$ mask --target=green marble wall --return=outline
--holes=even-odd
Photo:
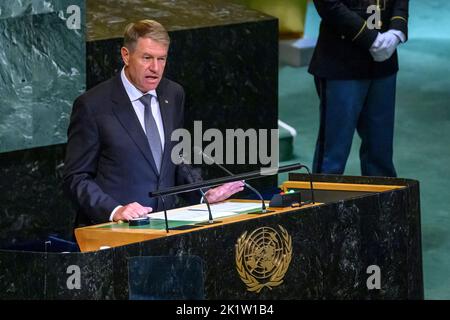
[[[73,99],[84,91],[86,86],[85,19],[85,0],[21,0],[7,1],[1,0],[0,5],[0,152],[4,152],[62,143],[66,142],[66,132]],[[80,11],[67,10],[72,4],[74,9]],[[78,27],[77,22],[78,17],[80,22]]]

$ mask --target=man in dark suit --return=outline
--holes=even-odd
[[[363,175],[376,176],[396,176],[393,160],[393,143],[396,78],[398,70],[398,58],[396,49],[399,44],[407,41],[408,33],[408,0],[314,0],[315,7],[322,19],[318,41],[309,69],[314,76],[317,90],[320,100],[320,128],[314,158],[313,171],[319,173],[343,174],[350,150],[354,133],[357,131],[362,140],[360,151],[361,171]],[[374,7],[378,9],[380,20],[373,19]]]
[[[78,225],[94,224],[111,221],[128,220],[144,216],[149,212],[162,209],[158,199],[149,198],[148,192],[190,182],[190,173],[171,161],[171,151],[175,144],[170,138],[172,131],[183,126],[184,110],[184,89],[178,84],[163,77],[170,40],[167,32],[161,24],[152,20],[143,20],[126,26],[124,37],[124,45],[121,50],[124,67],[120,74],[100,84],[77,98],[74,103],[68,130],[68,139],[64,171],[64,187],[78,207]],[[233,182],[211,189],[206,194],[208,201],[212,203],[224,200],[233,194],[243,189],[243,182]],[[174,197],[165,197],[166,208],[172,208],[175,203]]]

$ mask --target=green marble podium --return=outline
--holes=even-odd
[[[272,213],[261,215],[244,214],[222,219],[223,223],[167,233],[163,230],[148,231],[154,238],[98,250],[101,238],[108,234],[111,241],[128,233],[146,233],[146,230],[117,225],[116,231],[109,226],[95,226],[85,230],[84,242],[93,244],[90,251],[79,253],[38,253],[0,250],[0,267],[3,273],[0,279],[0,299],[32,298],[37,299],[126,299],[137,296],[129,289],[138,286],[140,295],[168,299],[178,298],[256,300],[279,299],[423,299],[423,284],[420,223],[419,186],[418,181],[402,179],[334,176],[319,175],[314,177],[317,204],[295,208],[277,209]],[[306,201],[310,192],[308,177],[302,174],[291,174],[285,188],[300,190]],[[79,281],[76,289],[71,277],[78,269]],[[378,271],[379,285],[371,280],[375,267]],[[192,284],[199,290],[191,288],[184,297],[182,289]],[[166,268],[161,269],[160,261],[164,261]],[[185,269],[193,270],[191,274],[184,274]],[[159,281],[154,272],[161,275]],[[156,283],[144,285],[151,280]]]

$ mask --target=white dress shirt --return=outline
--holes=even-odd
[[[121,72],[121,79],[135,112],[145,133],[144,117],[145,107],[139,99],[145,94],[150,94],[157,98],[156,90],[151,90],[145,93],[143,93],[132,84],[128,79],[125,74],[124,68]],[[164,143],[165,141],[163,124],[158,99],[152,99],[151,105],[152,113],[158,128],[159,133],[161,140],[162,151],[164,151]]]

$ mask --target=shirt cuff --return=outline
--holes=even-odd
[[[389,32],[390,32],[397,36],[401,42],[402,43],[404,43],[406,41],[406,37],[404,33],[402,31],[394,29],[390,29]]]
[[[122,207],[122,205],[120,205],[116,207],[112,212],[109,219],[110,221],[114,221],[113,219],[114,215],[118,209]]]

